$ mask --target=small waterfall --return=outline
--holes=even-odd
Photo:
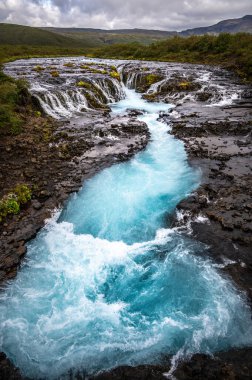
[[[39,101],[44,111],[49,115],[57,119],[64,117],[70,117],[74,113],[80,113],[84,110],[89,109],[87,100],[85,96],[80,89],[75,90],[61,90],[54,92],[49,91],[38,93],[40,92],[33,92],[33,94]]]
[[[142,74],[141,72],[136,71],[136,68],[134,68],[134,70],[126,72],[123,73],[123,76],[124,82],[127,88],[131,89],[135,89],[137,88],[137,84],[140,82]]]
[[[124,98],[125,95],[122,84],[117,79],[106,76],[101,76],[95,77],[89,78],[83,82],[83,86],[78,87],[74,86],[72,82],[66,84],[62,87],[58,85],[53,86],[45,86],[35,83],[31,88],[31,92],[39,101],[45,113],[57,119],[69,117],[75,114],[79,114],[88,109],[97,108],[104,108],[107,104],[116,102]]]
[[[126,96],[125,95],[123,88],[121,84],[117,79],[104,77],[106,78],[98,78],[94,80],[92,80],[92,84],[101,92],[106,100],[106,103],[113,103],[122,99]]]
[[[167,82],[167,78],[166,78],[164,79],[163,79],[155,83],[153,83],[147,91],[147,94],[151,94],[159,92],[161,90],[162,86],[163,85]]]

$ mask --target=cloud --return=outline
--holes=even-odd
[[[22,24],[34,26],[82,27],[103,28],[107,29],[122,28],[139,28],[173,30],[180,30],[200,26],[205,26],[213,24],[223,19],[240,17],[251,12],[251,0],[224,0],[220,1],[206,0],[98,0],[1,0],[0,7],[0,21],[2,22]]]

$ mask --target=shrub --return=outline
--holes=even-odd
[[[14,189],[13,191],[16,196],[17,196],[17,200],[20,204],[24,204],[28,202],[31,198],[32,193],[28,186],[24,184],[18,184]]]
[[[1,221],[9,214],[18,214],[19,210],[20,212],[20,207],[15,195],[11,193],[1,199],[0,202],[0,221]]]
[[[11,192],[3,197],[0,201],[0,222],[8,215],[14,215],[19,213],[20,211],[20,206],[23,205],[28,202],[31,198],[32,193],[30,189],[27,185],[23,184],[18,184]]]

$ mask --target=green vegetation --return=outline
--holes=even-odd
[[[0,201],[0,222],[8,215],[18,214],[22,205],[26,204],[31,198],[32,193],[30,189],[27,185],[23,184],[18,184],[12,191],[3,197]]]
[[[116,70],[112,70],[114,71],[110,72],[110,75],[111,77],[116,79],[120,81],[120,75]]]
[[[176,32],[153,30],[126,29],[122,30],[106,30],[96,29],[74,28],[57,28],[50,27],[46,28],[41,29],[56,33],[61,36],[67,37],[75,40],[80,42],[87,47],[91,47],[110,46],[116,43],[127,43],[138,42],[142,44],[147,45],[170,37],[176,34]]]
[[[69,62],[67,63],[66,63],[62,66],[69,67],[70,67],[70,68],[75,66],[73,63]]]
[[[82,41],[66,36],[54,33],[50,31],[45,30],[38,28],[32,27],[13,24],[8,24],[0,23],[0,44],[20,45],[35,46],[56,46],[61,47],[80,47],[85,45]]]
[[[82,87],[87,89],[91,89],[92,87],[90,83],[82,81],[79,81],[79,83],[78,81],[76,85],[79,87]]]
[[[219,64],[227,68],[235,71],[245,80],[252,80],[252,35],[244,33],[233,34],[235,35],[224,33],[217,36],[212,36],[208,35],[200,36],[191,36],[186,38],[176,36],[172,38],[145,46],[138,43],[124,44],[116,44],[109,46],[91,50],[90,52],[93,57],[120,59],[133,59],[176,62],[183,62],[209,64]]]
[[[24,103],[25,99],[29,96],[27,88],[27,83],[23,80],[15,80],[10,78],[0,71],[0,134],[7,132],[11,134],[16,134],[20,132],[23,124],[23,120],[22,116],[19,112],[19,107]]]
[[[54,46],[38,46],[16,45],[0,45],[0,135],[13,134],[17,134],[21,132],[25,124],[26,118],[29,113],[39,112],[32,103],[30,95],[28,91],[28,84],[23,80],[16,80],[5,75],[2,70],[1,64],[18,59],[25,58],[59,56],[72,56],[83,55],[82,49],[78,48],[74,48]],[[40,74],[45,69],[41,66],[36,66],[32,69]],[[51,76],[57,76],[55,68],[51,67]]]
[[[59,77],[59,72],[55,70],[54,70],[50,72],[51,76],[54,77]]]
[[[40,72],[44,70],[45,70],[45,68],[38,65],[34,67],[33,70],[33,71]]]
[[[163,79],[162,78],[162,77],[156,74],[150,74],[146,76],[146,81],[148,85],[149,86]]]
[[[14,188],[13,192],[15,195],[18,203],[20,204],[24,204],[28,202],[31,198],[32,193],[28,186],[24,184],[19,184]]]

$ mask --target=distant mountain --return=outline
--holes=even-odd
[[[67,37],[45,30],[38,28],[13,24],[0,23],[0,44],[22,45],[43,46],[79,47],[84,46],[82,42],[72,38]]]
[[[55,27],[37,28],[12,24],[0,24],[0,44],[8,44],[40,46],[79,47],[86,47],[84,48],[97,47],[119,43],[130,43],[137,42],[146,45],[177,35],[184,36],[208,34],[218,34],[222,32],[234,33],[243,32],[252,33],[252,15],[248,15],[241,18],[225,20],[211,26],[185,30],[181,32],[156,30],[136,29],[125,29],[109,30],[86,28],[61,28]]]
[[[185,36],[194,35],[213,34],[217,34],[225,32],[226,33],[232,33],[232,34],[240,32],[252,33],[252,15],[247,15],[241,18],[224,20],[219,22],[218,23],[211,26],[206,27],[202,27],[190,29],[185,30],[179,33],[180,35]]]

